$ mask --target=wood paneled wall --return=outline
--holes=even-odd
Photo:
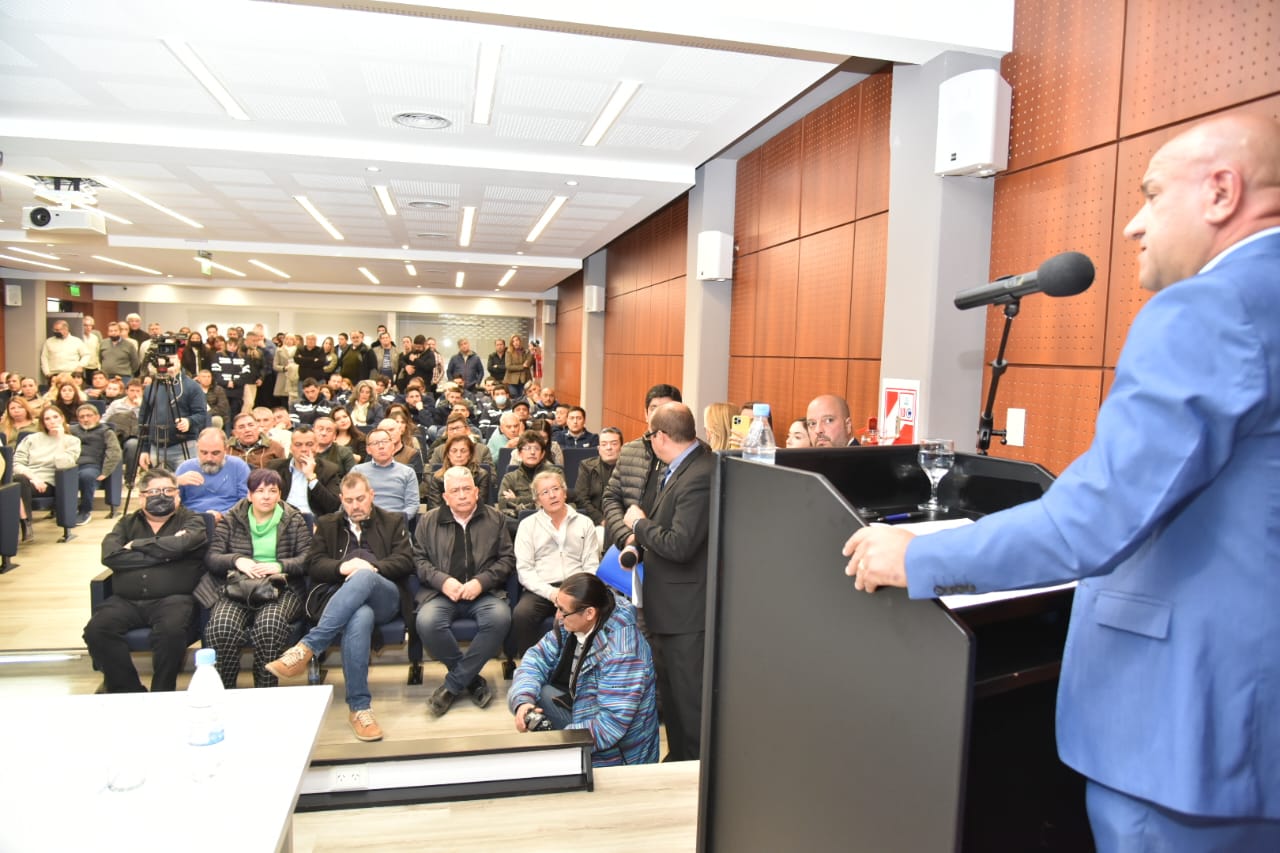
[[[575,405],[581,405],[582,332],[584,315],[584,277],[582,272],[578,272],[558,284],[556,343],[556,367],[554,381],[557,400]]]
[[[839,393],[849,401],[855,424],[874,414],[878,389],[887,244],[891,74],[886,72],[872,76],[809,114],[739,161],[736,188],[735,239],[737,252],[731,313],[729,397],[735,403],[760,399],[773,405],[775,432],[782,432],[789,421],[802,417],[809,400],[822,393]]]
[[[684,315],[687,256],[688,198],[683,195],[610,244],[607,255],[603,408],[601,424],[620,428],[628,441],[644,433],[644,397],[648,388],[659,383],[681,385],[683,366]],[[558,331],[557,341],[565,341],[564,328]],[[581,320],[581,300],[579,296],[579,328]]]
[[[1116,361],[1132,319],[1148,298],[1136,281],[1136,249],[1121,233],[1142,202],[1138,187],[1150,156],[1167,140],[1206,115],[1237,109],[1280,116],[1280,62],[1274,40],[1274,8],[1270,3],[1191,0],[1172,4],[1155,0],[1019,0],[1016,6],[1014,48],[1001,67],[1013,89],[1010,170],[996,179],[990,277],[1031,271],[1050,256],[1068,250],[1082,251],[1093,259],[1098,275],[1090,291],[1070,299],[1028,298],[1014,324],[1007,356],[1012,366],[999,385],[996,422],[1002,427],[1007,407],[1027,408],[1027,444],[1020,449],[993,445],[992,454],[1036,461],[1059,473],[1090,444],[1097,410],[1110,386]],[[988,314],[986,352],[993,359],[1003,323],[1001,311],[992,307]]]

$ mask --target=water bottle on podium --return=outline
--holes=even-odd
[[[215,666],[216,650],[207,648],[196,651],[196,669],[186,692],[189,716],[188,742],[192,776],[197,781],[206,781],[215,775],[225,754],[223,711],[224,687]]]
[[[744,460],[771,464],[775,463],[776,443],[773,432],[769,424],[770,405],[766,403],[754,403],[752,421],[742,447],[742,456]]]

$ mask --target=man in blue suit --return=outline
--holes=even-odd
[[[1140,284],[1157,293],[1136,317],[1117,366],[1114,385],[1099,413],[1094,442],[1039,500],[988,516],[976,524],[919,538],[892,528],[858,530],[843,549],[858,589],[903,586],[917,599],[953,592],[1020,588],[1079,578],[1058,695],[1057,736],[1060,758],[1085,776],[1091,824],[1099,850],[1280,850],[1280,123],[1257,116],[1225,115],[1200,124],[1167,143],[1152,159],[1141,186],[1146,202],[1124,231],[1139,243]]]

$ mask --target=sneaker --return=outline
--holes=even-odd
[[[493,692],[486,680],[481,676],[477,676],[467,688],[475,704],[482,709],[487,707],[491,702],[493,698]]]
[[[84,526],[90,523],[92,519],[91,513],[77,513],[76,522],[76,526]]]
[[[442,684],[431,695],[428,700],[428,708],[435,717],[441,717],[450,709],[456,697],[455,694],[448,690],[446,686]]]
[[[380,741],[383,737],[383,733],[370,708],[351,712],[349,716],[349,722],[357,739],[364,742]]]
[[[313,655],[312,650],[304,644],[299,643],[284,652],[278,659],[266,664],[266,669],[274,675],[280,678],[290,678],[303,674]]]

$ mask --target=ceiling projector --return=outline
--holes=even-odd
[[[73,236],[106,235],[106,219],[96,211],[68,207],[48,206],[23,207],[22,227],[28,231]]]

